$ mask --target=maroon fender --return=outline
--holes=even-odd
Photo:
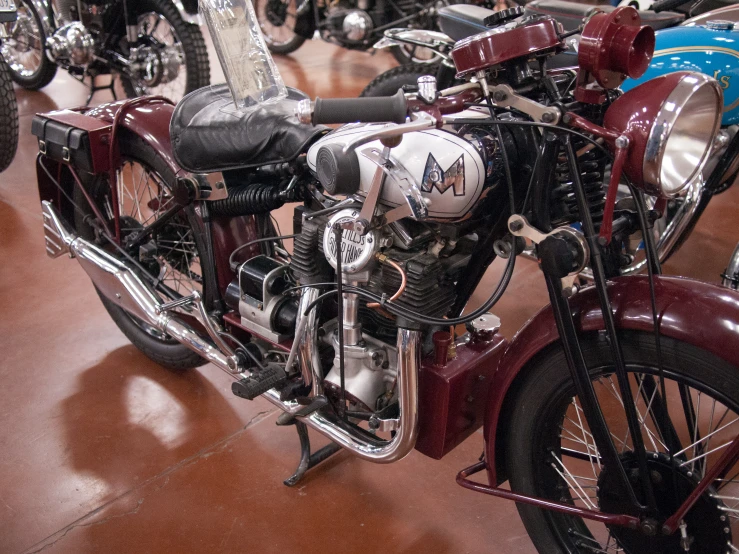
[[[157,150],[176,176],[182,170],[173,157],[169,128],[170,123],[174,109],[174,105],[158,97],[145,97],[132,100],[123,100],[112,103],[104,104],[86,111],[85,115],[113,124],[119,111],[124,107],[125,113],[119,119],[118,125],[131,131],[139,136]]]
[[[662,335],[691,344],[715,355],[739,368],[739,293],[723,287],[685,278],[655,276],[655,290]],[[527,364],[540,350],[560,340],[551,306],[547,306],[530,319],[512,340],[494,376],[484,424],[485,448],[489,481],[492,486],[503,481],[505,464],[502,440],[509,410],[503,411],[504,401],[512,401],[507,396],[516,379],[525,374]],[[649,332],[654,330],[648,280],[646,276],[619,277],[608,284],[608,288],[617,328]],[[596,291],[592,286],[571,297],[570,302],[576,325],[582,332],[604,330],[604,324]]]

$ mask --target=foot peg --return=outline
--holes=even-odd
[[[295,418],[308,416],[314,412],[324,407],[328,404],[328,399],[322,395],[318,395],[311,402],[293,413],[286,412],[280,415],[277,420],[277,425],[291,425],[295,420]]]
[[[268,364],[261,370],[255,371],[251,376],[232,383],[232,393],[239,397],[251,400],[273,388],[278,388],[286,383],[286,378],[285,371],[281,366],[274,364]]]

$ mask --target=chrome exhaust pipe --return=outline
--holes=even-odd
[[[250,372],[240,371],[229,351],[224,353],[214,343],[204,338],[185,322],[175,317],[158,299],[151,288],[128,266],[92,243],[77,236],[69,229],[60,215],[51,203],[42,201],[42,210],[48,255],[54,258],[66,253],[76,258],[101,293],[122,308],[183,344],[236,379],[248,377]],[[418,432],[418,371],[420,364],[420,332],[399,328],[397,341],[398,357],[398,391],[400,414],[398,420],[389,420],[396,432],[391,441],[384,441],[366,432],[355,429],[329,414],[314,412],[306,416],[296,416],[304,423],[362,459],[377,463],[391,463],[404,457],[414,448]],[[314,391],[321,389],[312,364],[320,363],[315,346],[316,323],[314,318],[309,318],[304,327],[300,352],[303,371],[312,375]],[[305,407],[296,402],[280,400],[280,392],[273,389],[261,395],[280,409],[294,415]],[[304,292],[306,299],[300,306],[306,306],[316,298],[318,290],[309,288]],[[207,314],[198,303],[201,316],[207,319],[203,324],[212,334]],[[195,304],[200,302],[199,295],[195,295]]]
[[[47,253],[50,257],[57,257],[66,253],[77,259],[101,294],[128,312],[159,330],[169,335],[224,371],[231,373],[236,369],[233,357],[226,355],[210,342],[204,339],[191,327],[165,310],[150,287],[134,272],[125,264],[90,242],[79,237],[70,230],[58,212],[50,202],[42,201],[42,207]]]

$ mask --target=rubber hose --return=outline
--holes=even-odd
[[[279,208],[284,205],[284,201],[280,196],[280,189],[278,185],[253,184],[230,189],[228,198],[211,202],[209,206],[211,215],[216,216],[234,217],[239,216],[266,213]]]

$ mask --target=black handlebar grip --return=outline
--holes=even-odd
[[[688,2],[690,0],[658,0],[653,3],[650,9],[655,12],[659,12],[671,10],[680,6]]]
[[[382,122],[404,123],[407,115],[407,104],[405,96],[401,89],[396,94],[390,97],[374,97],[327,99],[316,98],[312,118],[312,124],[331,124],[361,122],[365,123]]]

